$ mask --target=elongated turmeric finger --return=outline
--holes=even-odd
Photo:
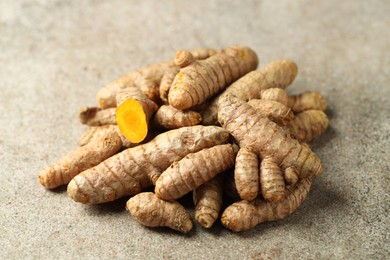
[[[229,135],[227,131],[222,128],[214,126],[209,127],[201,126],[194,126],[192,127],[184,127],[166,132],[159,135],[149,142],[136,147],[127,149],[109,158],[98,165],[83,172],[71,180],[68,186],[68,195],[74,200],[86,204],[94,204],[112,201],[127,195],[133,195],[139,193],[142,189],[150,186],[155,183],[162,172],[166,169],[174,162],[180,160],[189,153],[193,153],[205,148],[228,142]]]
[[[290,108],[292,107],[294,102],[293,98],[290,97],[284,89],[280,88],[267,88],[269,89],[262,90],[261,93],[261,99],[264,100],[269,100],[276,101]]]
[[[102,108],[116,107],[117,104],[116,99],[116,95],[122,90],[131,87],[135,87],[143,91],[146,96],[153,101],[157,102],[159,98],[159,86],[162,78],[165,72],[175,66],[173,59],[168,61],[164,61],[156,64],[152,64],[138,70],[124,74],[124,75],[102,87],[97,94],[96,98],[99,105]]]
[[[289,96],[283,89],[275,88],[270,88],[262,91],[261,98],[265,100],[271,100],[279,102],[291,108],[294,113],[298,113],[307,110],[320,110],[324,111],[327,106],[327,102],[325,98],[319,93],[310,91],[304,92],[298,95]]]
[[[157,180],[155,190],[157,196],[162,199],[168,200],[180,198],[182,196],[198,187],[204,183],[210,180],[218,174],[225,171],[233,166],[236,152],[234,147],[230,144],[223,145],[218,145],[210,148],[204,149],[198,152],[189,154],[179,161],[175,162],[166,170],[165,170]]]
[[[42,171],[39,176],[39,181],[46,189],[52,189],[69,183],[73,177],[79,174],[79,173],[96,165],[108,158],[120,150],[122,143],[120,137],[114,132],[110,132],[104,136],[72,151],[67,154],[58,161]]]
[[[246,147],[260,158],[270,158],[283,170],[289,167],[293,167],[298,169],[300,179],[317,175],[322,172],[322,165],[320,159],[311,151],[309,147],[303,145],[289,135],[285,129],[273,122],[266,117],[260,115],[247,103],[233,96],[228,95],[220,99],[219,106],[218,117],[222,126],[228,130],[239,144],[240,148]]]
[[[152,122],[153,127],[160,129],[175,129],[177,128],[196,125],[200,123],[202,119],[199,113],[194,111],[188,110],[182,111],[184,110],[179,110],[171,106],[167,105],[162,105],[157,111],[153,117]]]
[[[291,96],[294,100],[292,108],[293,112],[296,113],[301,112],[305,110],[320,110],[324,111],[325,110],[327,106],[327,102],[325,98],[318,92],[315,92],[309,91],[295,96]]]
[[[298,140],[302,142],[310,142],[314,138],[319,136],[328,128],[329,120],[325,113],[319,110],[307,110],[297,114],[294,119],[290,121],[286,127],[291,135]]]
[[[108,135],[112,132],[113,132],[117,133],[121,140],[122,146],[122,148],[130,148],[138,145],[139,144],[132,143],[123,136],[119,129],[117,125],[103,125],[105,126],[101,126],[91,127],[86,130],[79,140],[79,146],[83,146],[87,144],[95,141],[103,137]],[[150,140],[154,137],[153,133],[144,140]]]
[[[267,202],[259,198],[250,202],[245,200],[234,203],[225,209],[222,215],[221,220],[222,224],[227,228],[235,232],[244,231],[250,229],[263,222],[279,220],[289,215],[299,207],[308,195],[312,181],[311,177],[306,179],[302,179],[297,185],[287,187],[287,195],[277,202]]]
[[[278,102],[271,100],[253,99],[249,101],[248,100],[248,104],[255,108],[258,114],[264,117],[268,117],[271,120],[280,125],[284,126],[288,124],[294,117],[294,115],[290,108]]]
[[[159,89],[160,99],[166,104],[168,104],[168,94],[173,81],[176,75],[179,71],[179,68],[177,67],[172,67],[164,73],[164,76],[162,77]]]
[[[185,51],[178,52],[177,55],[186,57],[182,59],[188,61],[189,65],[180,69],[173,82],[168,95],[169,104],[178,109],[188,109],[202,103],[208,98],[217,93],[239,78],[257,67],[258,61],[256,53],[247,47],[234,46],[226,49],[204,60],[196,61],[189,63],[193,60],[190,53]],[[180,60],[180,56],[175,59]]]
[[[113,125],[115,125],[116,121],[115,116],[116,110],[115,108],[111,108],[103,109],[96,107],[84,107],[80,109],[79,118],[81,123],[84,124],[91,126]]]
[[[276,202],[282,199],[285,195],[285,187],[284,176],[280,168],[272,159],[268,158],[264,158],[261,162],[260,167],[260,181],[261,191],[264,199],[268,201]]]
[[[275,100],[251,99],[248,104],[255,108],[259,116],[267,117],[282,126],[286,126],[283,128],[288,131],[290,135],[301,142],[310,142],[314,138],[322,134],[328,126],[329,121],[325,113],[320,110],[306,110],[301,112],[294,116],[290,108],[282,104],[280,99],[275,98]],[[284,96],[283,94],[284,90],[276,88],[265,90],[273,90],[270,92],[265,92],[268,96],[265,98],[272,98],[277,96],[270,96],[268,94],[279,93],[281,94],[278,96]]]
[[[298,175],[299,175],[298,171],[293,167],[289,167],[285,169],[284,174],[284,178],[286,183],[291,185],[297,183],[298,179]]]
[[[218,102],[221,97],[229,95],[235,95],[239,100],[248,101],[252,99],[257,99],[261,98],[261,92],[266,89],[271,88],[285,88],[293,82],[298,72],[297,66],[293,61],[287,60],[278,60],[264,66],[258,70],[252,71],[239,79],[224,90],[221,94],[214,98],[207,108],[201,112],[202,118],[203,118],[202,123],[205,125],[218,125]]]
[[[134,218],[142,224],[149,227],[154,227],[165,226],[183,233],[188,233],[192,228],[192,224],[190,216],[186,211],[184,207],[177,202],[173,201],[165,201],[158,198],[154,193],[150,192],[143,192],[132,197],[126,204],[126,209],[131,213]]]
[[[257,155],[252,152],[244,147],[239,150],[236,159],[234,175],[235,186],[239,195],[241,199],[252,200],[256,198],[258,194],[259,190],[259,165]]]
[[[224,175],[220,174],[215,177],[209,181],[205,183],[193,191],[193,199],[195,206],[195,220],[202,226],[206,228],[211,228],[211,227],[217,219],[222,205],[223,200],[223,191],[222,191]]]
[[[116,107],[116,95],[122,90],[131,87],[136,87],[143,91],[148,98],[155,102],[158,102],[160,96],[159,89],[162,78],[166,72],[176,67],[174,60],[170,60],[164,61],[155,64],[151,64],[138,70],[127,73],[115,80],[103,86],[99,91],[96,97],[98,103],[101,108]],[[215,49],[203,48],[191,50],[191,52],[195,59],[204,59],[215,53]]]

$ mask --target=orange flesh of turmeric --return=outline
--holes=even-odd
[[[137,100],[133,99],[126,99],[117,109],[116,114],[116,118],[117,124],[121,132],[130,142],[134,143],[138,143],[142,141],[146,138],[148,131],[148,121],[146,117],[145,111],[144,111],[142,106]]]

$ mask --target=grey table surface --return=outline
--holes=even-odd
[[[0,2],[0,246],[0,259],[74,259],[89,258],[228,259],[379,259],[390,258],[389,230],[390,88],[390,1],[333,0],[323,1],[124,1],[6,0]],[[78,122],[77,114],[80,107],[96,104],[95,95],[100,86],[127,72],[151,63],[173,57],[176,50],[197,47],[224,47],[237,43],[252,47],[259,54],[261,66],[275,59],[286,58],[295,60],[299,67],[299,75],[288,91],[295,94],[307,90],[321,91],[329,101],[328,115],[331,119],[329,130],[313,143],[313,148],[322,160],[325,170],[315,181],[308,198],[296,212],[281,221],[263,224],[245,233],[236,234],[224,229],[219,223],[209,231],[198,226],[187,236],[163,229],[143,228],[124,209],[126,199],[105,205],[85,206],[69,200],[65,188],[47,192],[37,181],[38,172],[76,146],[78,138],[86,128]]]

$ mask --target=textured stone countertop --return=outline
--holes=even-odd
[[[5,0],[0,2],[0,251],[0,259],[88,259],[97,258],[222,259],[379,259],[390,258],[389,228],[390,90],[390,5],[388,1],[327,0],[323,1],[129,1]],[[296,212],[281,221],[263,224],[245,233],[236,234],[224,229],[219,223],[209,231],[197,226],[187,237],[169,230],[144,228],[124,210],[126,199],[105,205],[87,206],[75,203],[69,199],[64,188],[48,192],[36,181],[39,171],[77,146],[77,140],[86,127],[79,123],[77,115],[79,108],[86,105],[95,106],[95,95],[100,86],[122,74],[153,62],[171,58],[178,49],[198,47],[224,47],[237,43],[250,46],[257,52],[263,65],[275,59],[286,58],[295,60],[299,67],[299,75],[288,91],[293,94],[308,90],[320,91],[329,101],[330,129],[313,143],[313,148],[322,160],[325,172],[315,180],[308,198]]]

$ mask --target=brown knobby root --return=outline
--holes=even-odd
[[[245,148],[241,148],[238,152],[236,158],[234,176],[235,187],[241,199],[252,200],[256,198],[258,194],[259,190],[259,165],[257,155]]]
[[[177,53],[174,62],[176,66],[166,71],[163,76],[161,80],[160,89],[159,87],[160,96],[161,100],[166,104],[168,104],[168,94],[173,81],[177,73],[179,72],[180,68],[187,66],[195,60],[203,60],[213,55],[218,52],[214,49],[203,48],[195,49],[189,51],[178,51],[186,53],[183,55],[178,55]]]
[[[181,68],[187,66],[191,63],[195,61],[195,58],[191,52],[187,51],[179,51],[176,55],[174,62],[176,66],[171,68],[172,69],[167,70],[161,80],[159,91],[161,100],[166,104],[168,104],[168,94],[175,77]],[[182,53],[180,52],[184,52],[184,55],[178,55],[178,53]],[[209,56],[205,57],[206,58]]]
[[[261,92],[266,89],[271,88],[285,88],[293,82],[298,72],[297,66],[293,61],[287,60],[278,60],[264,66],[258,70],[250,72],[242,77],[225,89],[226,90],[213,99],[206,109],[201,112],[203,125],[218,125],[218,101],[222,96],[233,95],[244,101],[248,101],[252,99],[257,99],[261,98]]]
[[[269,88],[271,89],[264,90],[261,95],[261,98],[265,100],[273,100],[281,103],[288,107],[290,107],[294,113],[298,113],[307,110],[319,110],[324,111],[327,106],[327,102],[325,98],[318,92],[307,91],[298,95],[293,96],[289,96],[283,89],[275,88]]]
[[[325,98],[318,92],[313,92],[309,91],[295,96],[291,96],[294,100],[293,104],[292,109],[294,113],[298,113],[307,110],[320,110],[324,111],[325,110],[327,106],[327,102]]]
[[[262,160],[270,160],[279,168],[283,174],[287,168],[292,167],[297,170],[298,178],[305,178],[318,175],[322,172],[322,165],[320,160],[309,148],[290,136],[287,131],[267,118],[257,114],[256,110],[244,101],[229,95],[220,99],[219,104],[218,118],[221,125],[228,130],[238,143],[241,149],[246,148]],[[276,170],[264,171],[262,179],[272,181],[275,183],[264,183],[260,182],[261,186],[279,185],[279,179],[273,176],[266,176],[270,174],[276,175]],[[267,199],[270,201],[276,201],[280,198],[279,189],[276,193],[268,192]],[[251,176],[254,173],[246,173]]]
[[[323,133],[328,126],[329,121],[328,118],[324,112],[319,110],[306,110],[299,113],[295,116],[291,111],[292,110],[278,101],[270,100],[257,99],[253,99],[249,101],[248,100],[248,104],[255,108],[258,114],[262,116],[268,117],[269,119],[282,126],[286,126],[283,128],[293,137],[299,141],[305,143],[310,142],[313,138],[317,137]]]
[[[164,104],[168,104],[168,94],[173,81],[176,75],[179,71],[179,68],[175,67],[172,67],[172,68],[168,70],[165,72],[163,77],[162,77],[159,89],[160,98],[163,102]]]
[[[169,60],[154,64],[149,65],[145,67],[135,71],[127,73],[115,80],[107,84],[101,88],[97,94],[96,98],[98,103],[101,108],[107,108],[116,106],[116,95],[122,90],[130,87],[134,87],[138,88],[146,94],[148,98],[156,102],[159,100],[159,86],[162,78],[165,72],[175,66],[173,60]]]
[[[290,108],[276,101],[270,100],[257,99],[253,99],[248,101],[248,104],[252,106],[255,110],[256,108],[257,113],[263,117],[267,117],[271,120],[280,125],[283,126],[287,125],[294,117],[294,115]]]
[[[188,66],[195,61],[195,59],[192,54],[191,52],[185,50],[181,50],[177,52],[176,53],[174,61],[177,67],[178,66],[179,68],[183,68]]]
[[[289,167],[285,169],[284,174],[284,178],[287,184],[290,185],[297,183],[298,179],[298,174],[299,174],[295,168],[293,167]]]
[[[116,117],[116,121],[119,128],[121,132],[130,142],[134,143],[138,143],[144,140],[148,134],[149,128],[149,122],[153,114],[157,111],[158,107],[157,104],[152,101],[139,89],[134,87],[130,87],[118,93],[116,97],[117,101]]]
[[[210,97],[216,94],[242,76],[256,68],[258,64],[258,58],[254,51],[247,47],[233,46],[215,54],[205,60],[193,61],[191,54],[187,51],[181,51],[177,52],[176,60],[183,60],[187,66],[180,69],[180,71],[176,76],[169,91],[168,100],[170,105],[178,109],[184,110],[200,104]],[[185,56],[183,59],[179,56]]]
[[[46,189],[52,189],[69,183],[74,176],[85,170],[97,165],[101,162],[118,152],[122,146],[122,142],[118,134],[112,131],[97,139],[68,153],[58,161],[40,172],[38,180]]]
[[[281,170],[279,166],[270,158],[265,158],[261,161],[260,168],[260,175],[261,191],[262,195],[265,200],[270,201],[276,202],[283,198],[285,194],[285,190],[286,186],[285,184],[284,175]]]
[[[79,140],[79,146],[83,146],[91,142],[93,142],[102,137],[107,135],[107,134],[113,130],[113,125],[104,125],[106,126],[89,127],[82,135]]]
[[[195,206],[195,220],[202,226],[206,228],[211,228],[211,227],[217,219],[222,205],[223,199],[223,189],[224,175],[220,174],[215,177],[209,181],[205,183],[193,191],[193,199]]]
[[[178,68],[182,68],[187,66],[191,63],[196,60],[202,60],[206,59],[219,52],[220,50],[208,48],[197,48],[189,51],[183,50],[178,51],[175,56],[174,62],[175,64]],[[182,54],[177,54],[180,53]]]
[[[174,162],[169,168],[165,170],[157,180],[155,184],[155,192],[158,197],[165,200],[170,200],[179,198],[210,180],[218,174],[221,173],[234,166],[234,162],[237,148],[230,144],[226,144],[222,145],[219,145],[186,155],[184,158],[179,161]]]
[[[322,134],[327,128],[329,123],[329,120],[327,116],[323,111],[317,110],[306,110],[295,115],[294,119],[290,121],[286,127],[290,134],[295,138],[301,142],[307,143],[308,142]]]
[[[173,201],[165,201],[158,198],[154,193],[150,192],[142,192],[129,199],[126,204],[126,208],[131,214],[135,219],[143,225],[150,227],[159,227],[161,226],[170,228],[176,230],[185,234],[189,232],[193,227],[192,222],[190,216],[186,211],[184,207],[177,202]]]
[[[75,177],[68,185],[68,194],[74,201],[86,204],[94,204],[112,201],[127,195],[133,195],[139,193],[142,189],[150,186],[155,183],[162,172],[170,166],[173,162],[178,161],[188,154],[196,152],[206,148],[228,142],[229,134],[224,128],[213,126],[209,127],[201,126],[194,126],[192,127],[185,127],[178,129],[165,132],[157,136],[149,142],[136,147],[127,149],[109,158],[98,165],[83,172]]]
[[[289,215],[299,207],[308,195],[312,181],[312,178],[307,178],[305,179],[301,179],[296,185],[287,187],[286,194],[279,202],[267,202],[260,198],[250,202],[245,200],[233,203],[233,204],[226,208],[222,215],[221,220],[223,226],[235,232],[239,232],[248,230],[263,222],[279,220]]]
[[[261,99],[264,100],[269,100],[276,101],[290,108],[293,106],[293,98],[290,97],[284,89],[280,88],[269,88],[262,91],[261,92]]]
[[[157,111],[154,115],[152,119],[152,124],[153,128],[160,129],[176,129],[181,127],[192,126],[196,125],[200,123],[202,119],[199,113],[194,111],[188,110],[179,110],[169,105],[162,105]]]
[[[116,95],[123,89],[131,87],[136,87],[143,91],[149,99],[155,102],[158,102],[160,97],[160,93],[159,89],[162,78],[166,72],[176,68],[176,66],[173,60],[169,60],[146,66],[146,67],[127,73],[115,80],[107,84],[100,89],[96,97],[98,103],[101,108],[116,107]],[[203,59],[209,57],[206,55],[211,55],[215,53],[215,49],[203,48],[191,50],[194,57],[198,59]]]
[[[115,113],[116,113],[116,109],[114,108],[110,108],[104,109],[96,107],[84,107],[80,109],[79,116],[80,122],[87,125],[92,126],[114,125],[116,124]]]
[[[195,49],[191,49],[190,52],[195,60],[202,60],[207,58],[219,52],[221,50],[210,48],[193,48]]]
[[[117,133],[121,140],[122,144],[122,148],[130,148],[138,145],[139,144],[132,143],[124,137],[120,131],[118,126],[116,125],[104,125],[106,126],[101,126],[91,127],[86,130],[79,140],[79,146],[83,146],[98,139],[108,135],[109,133],[113,132]],[[148,141],[152,139],[156,134],[154,133],[150,133],[144,141]]]

